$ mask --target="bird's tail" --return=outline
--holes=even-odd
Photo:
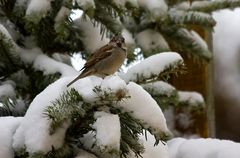
[[[93,70],[91,70],[84,72],[84,71],[72,81],[68,84],[67,83],[67,87],[68,87],[74,83],[78,80],[87,76],[89,76],[95,73],[94,72]]]

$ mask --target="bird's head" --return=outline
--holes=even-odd
[[[124,37],[120,36],[122,35],[118,35],[116,36],[115,36],[111,39],[109,43],[112,44],[114,44],[119,47],[125,50],[126,50],[126,46]]]

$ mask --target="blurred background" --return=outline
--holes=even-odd
[[[216,121],[216,137],[226,139],[231,139],[240,142],[240,128],[239,124],[240,120],[240,61],[240,9],[236,9],[234,10],[223,10],[212,14],[217,23],[214,29],[213,38],[214,62],[214,70],[215,72],[214,77],[215,99]]]

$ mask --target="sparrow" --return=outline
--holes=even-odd
[[[87,60],[84,66],[80,71],[83,70],[80,75],[76,77],[73,81],[72,81],[66,86],[68,87],[75,82],[80,79],[88,76],[93,75],[103,78],[106,76],[113,74],[120,68],[124,61],[127,56],[127,54],[125,40],[122,36],[118,35],[112,38],[109,42],[109,43],[100,48],[94,52],[92,56]]]

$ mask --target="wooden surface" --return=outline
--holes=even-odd
[[[215,125],[213,99],[213,92],[212,79],[213,81],[212,61],[208,63],[203,61],[195,60],[192,58],[183,53],[180,53],[183,58],[187,68],[187,73],[182,75],[180,75],[177,77],[173,77],[169,82],[179,90],[188,91],[194,91],[198,92],[203,95],[204,98],[206,103],[206,107],[205,111],[202,116],[198,116],[197,120],[197,124],[196,127],[199,135],[203,137],[214,137],[215,135]],[[194,27],[194,31],[195,29],[204,39],[208,44],[211,51],[211,42],[212,42],[211,38],[211,34],[210,34],[205,30],[204,30]]]

